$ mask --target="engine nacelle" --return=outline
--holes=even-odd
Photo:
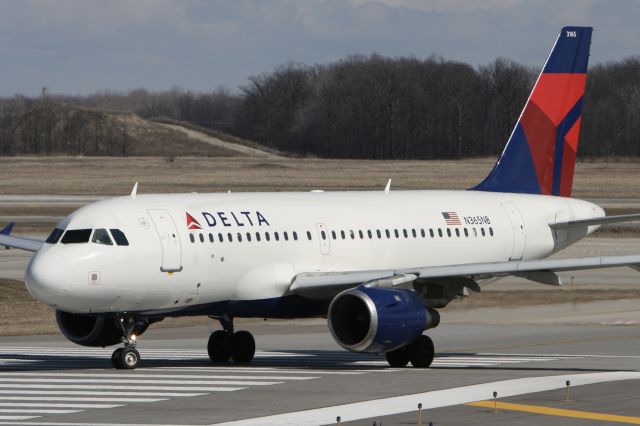
[[[120,343],[123,336],[122,330],[118,325],[113,317],[101,315],[91,315],[75,314],[62,311],[56,310],[56,319],[59,329],[68,340],[79,345],[95,347],[104,347],[114,345]],[[134,335],[141,335],[148,327],[151,322],[145,318],[141,319],[137,319],[134,328]],[[153,322],[160,320],[156,318]]]
[[[417,338],[427,329],[436,327],[440,320],[438,312],[432,309],[425,309],[420,298],[414,291],[401,289],[373,288],[361,286],[343,292],[336,296],[330,305],[328,312],[328,322],[331,333],[338,344],[344,348],[353,352],[384,353],[394,350],[411,342]]]

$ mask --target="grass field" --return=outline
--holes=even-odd
[[[1,157],[0,162],[0,194],[88,194],[107,195],[128,194],[135,181],[140,182],[140,193],[242,191],[305,191],[313,189],[340,190],[369,189],[383,189],[388,178],[393,178],[393,189],[466,189],[478,183],[492,168],[495,159],[479,159],[456,161],[382,161],[360,160],[329,160],[302,158],[272,159],[188,157],[45,157]],[[577,164],[574,182],[574,196],[581,198],[637,198],[640,185],[640,162],[605,163],[586,162]]]

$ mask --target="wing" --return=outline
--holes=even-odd
[[[0,247],[4,246],[6,248],[16,248],[32,252],[35,252],[43,245],[44,241],[32,238],[24,237],[19,237],[11,236],[10,234],[12,230],[15,223],[10,223],[4,228],[0,232]]]
[[[427,304],[433,307],[442,307],[456,296],[464,294],[465,288],[480,292],[480,286],[497,278],[511,275],[520,277],[545,284],[556,285],[562,284],[556,272],[629,266],[640,270],[640,255],[590,257],[478,263],[411,268],[391,270],[351,271],[299,273],[295,276],[289,290],[304,297],[329,300],[345,289],[360,285],[380,287],[411,287],[422,292],[425,300],[431,298],[433,302]]]

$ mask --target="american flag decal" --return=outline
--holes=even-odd
[[[460,226],[461,224],[458,214],[455,212],[442,212],[442,215],[445,221],[448,226]]]

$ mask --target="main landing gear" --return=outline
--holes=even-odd
[[[148,323],[144,320],[136,319],[132,317],[117,316],[116,321],[123,333],[122,342],[124,347],[116,349],[112,354],[111,359],[112,366],[117,369],[134,369],[138,367],[140,362],[140,355],[136,348],[136,336],[133,332],[137,329],[146,329]]]
[[[231,359],[237,363],[249,363],[253,358],[255,354],[255,341],[251,333],[244,331],[238,331],[234,332],[233,322],[233,318],[225,314],[223,317],[210,317],[219,320],[224,330],[214,331],[209,338],[207,348],[210,359],[215,363],[223,363],[227,362]]]
[[[418,339],[411,343],[390,352],[386,353],[386,358],[390,366],[395,367],[404,367],[410,362],[414,368],[426,368],[430,366],[434,358],[435,352],[434,345],[432,339],[425,335],[421,335]]]

